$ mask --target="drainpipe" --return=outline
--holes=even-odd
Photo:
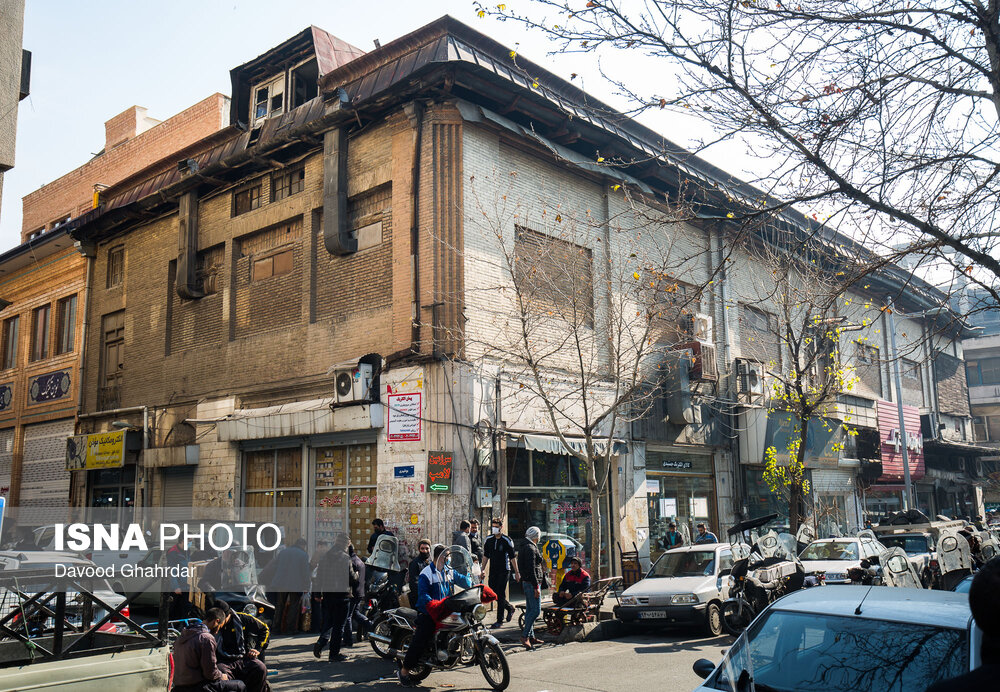
[[[412,259],[413,283],[413,307],[411,329],[411,352],[415,353],[419,352],[420,344],[420,322],[422,317],[420,273],[419,228],[420,161],[422,145],[422,131],[425,109],[423,104],[417,101],[413,101],[404,108],[415,128],[415,135],[411,177],[411,224],[410,235]]]
[[[345,127],[339,127],[327,132],[324,136],[324,180],[322,229],[325,248],[332,255],[342,256],[354,253],[358,248],[357,238],[351,237],[347,214],[348,136]]]
[[[91,299],[96,249],[94,245],[89,243],[85,244],[78,241],[74,245],[75,249],[86,258],[85,280],[83,306],[83,317],[81,331],[81,342],[78,371],[77,394],[77,421],[79,421],[83,406],[85,373],[84,368],[86,361],[89,327],[89,314]],[[75,498],[71,496],[70,500],[71,504]],[[79,432],[74,428],[74,433]],[[71,494],[73,486],[71,483]]]
[[[205,296],[198,284],[197,271],[198,235],[198,223],[199,209],[198,194],[196,189],[190,189],[179,197],[178,220],[179,235],[178,246],[176,289],[177,294],[183,299],[197,299]]]
[[[730,292],[728,274],[725,264],[725,250],[722,229],[717,227],[711,236],[716,245],[718,261],[720,290],[722,303],[721,320],[723,335],[723,362],[726,369],[732,369],[734,365],[732,354],[730,321],[728,308]],[[739,439],[730,435],[729,444],[733,472],[731,492],[736,516],[743,519],[743,499],[745,492],[741,470],[741,461],[739,457]],[[736,402],[735,374],[731,370],[727,382],[725,401]],[[738,430],[737,413],[733,404],[729,416],[730,430]]]

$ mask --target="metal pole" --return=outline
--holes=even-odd
[[[904,479],[903,511],[909,510],[912,496],[912,488],[908,454],[907,439],[903,410],[900,366],[896,343],[894,309],[894,305],[890,297],[889,304],[889,328],[895,383],[900,442],[903,463]]]

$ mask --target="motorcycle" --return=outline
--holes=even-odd
[[[367,630],[371,645],[375,653],[382,658],[388,660],[394,657],[389,645],[378,639],[372,639],[370,635],[376,633],[388,638],[390,634],[389,619],[386,612],[400,607],[400,591],[397,580],[391,577],[388,572],[377,573],[366,590],[366,596],[361,608],[369,624]]]
[[[483,584],[474,585],[448,597],[441,604],[442,611],[448,613],[441,619],[427,650],[421,653],[418,663],[410,671],[410,677],[419,683],[435,669],[443,670],[478,663],[486,680],[494,690],[505,690],[510,683],[510,670],[504,652],[497,639],[491,635],[483,624],[489,609],[482,602]],[[374,647],[376,642],[388,647],[394,657],[402,660],[408,650],[416,628],[417,611],[409,608],[396,608],[386,612],[385,624],[388,632],[372,630],[369,635]],[[441,554],[436,562],[440,570],[454,570],[473,580],[471,568],[472,558],[466,549],[460,546],[452,546]]]
[[[733,636],[739,636],[760,612],[776,599],[806,586],[820,585],[822,581],[814,580],[807,581],[804,569],[791,548],[772,530],[757,538],[756,530],[773,521],[778,515],[772,514],[738,523],[728,530],[734,561],[730,576],[732,581],[729,592],[729,598],[722,604],[722,625],[726,632]]]

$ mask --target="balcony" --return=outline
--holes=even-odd
[[[99,388],[98,392],[97,411],[106,411],[120,408],[121,396],[121,382],[116,383],[116,384]]]
[[[989,384],[987,385],[978,385],[969,387],[969,396],[970,402],[973,406],[981,404],[1000,404],[1000,384]]]

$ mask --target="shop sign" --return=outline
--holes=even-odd
[[[62,370],[57,372],[40,375],[30,379],[28,388],[29,396],[29,403],[35,404],[58,400],[69,395],[70,391],[70,370]]]
[[[389,442],[421,441],[421,405],[422,393],[387,394],[387,401],[388,411],[387,416],[387,438]]]
[[[656,479],[646,479],[646,491],[647,495],[655,494],[659,494],[659,481]]]
[[[693,463],[690,461],[666,460],[662,461],[662,468],[681,469],[688,469],[688,470],[693,468]]]
[[[899,427],[899,412],[896,403],[879,400],[877,404],[879,431],[881,443],[881,458],[883,470],[880,480],[895,481],[903,480],[904,475],[902,456],[902,443]],[[911,479],[922,478],[925,474],[924,454],[919,409],[913,406],[903,405],[902,410],[906,431],[906,446]]]
[[[427,490],[432,493],[444,494],[452,492],[453,482],[453,454],[450,452],[431,452],[428,456],[428,467]]]
[[[67,437],[66,464],[66,470],[89,470],[96,469],[116,468],[124,466],[125,450],[125,430]]]

